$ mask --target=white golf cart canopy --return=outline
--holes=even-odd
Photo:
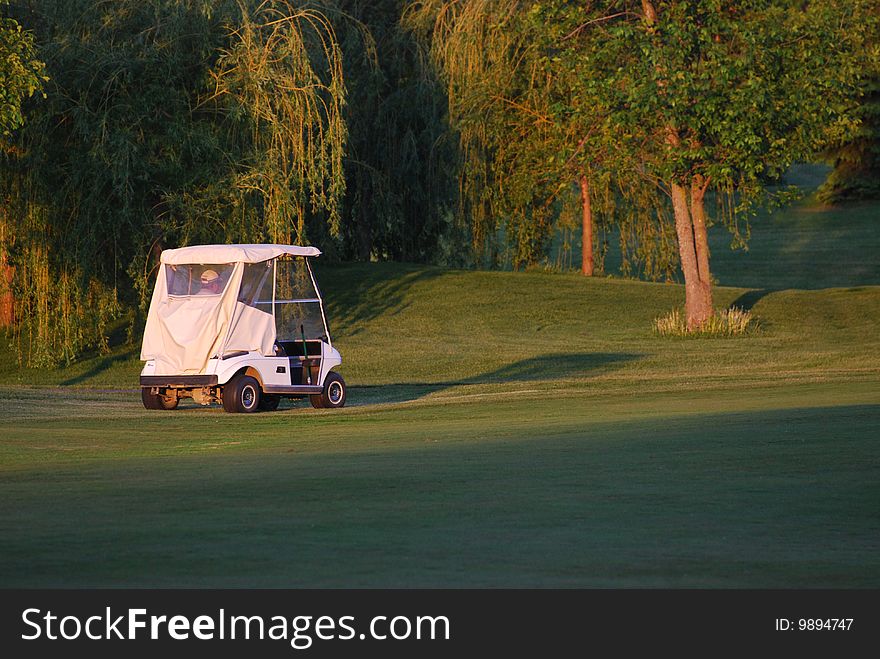
[[[268,244],[238,244],[234,245],[200,245],[163,251],[147,319],[141,353],[142,361],[155,361],[155,375],[196,375],[205,373],[210,361],[239,352],[256,352],[264,356],[275,355],[275,340],[319,339],[330,344],[321,296],[308,261],[322,253],[314,247]]]
[[[161,263],[179,265],[205,263],[231,263],[235,262],[250,263],[264,262],[285,254],[293,256],[314,257],[322,254],[317,248],[287,245],[271,244],[223,244],[221,245],[198,245],[174,249],[164,250],[161,255]]]

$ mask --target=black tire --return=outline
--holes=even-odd
[[[272,394],[264,394],[261,395],[258,407],[262,411],[274,411],[278,409],[281,398],[281,396]]]
[[[224,410],[231,413],[252,413],[260,409],[260,402],[262,394],[259,382],[253,377],[239,374],[223,386],[221,397]]]
[[[342,376],[335,372],[330,372],[325,379],[323,390],[321,394],[311,395],[310,400],[313,407],[318,409],[327,408],[340,408],[344,406],[346,399],[346,386]]]
[[[145,408],[152,410],[173,410],[177,408],[180,400],[175,396],[164,396],[161,394],[152,394],[150,388],[146,387],[142,387],[142,401]]]

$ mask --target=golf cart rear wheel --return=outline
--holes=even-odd
[[[224,410],[231,413],[250,413],[255,412],[260,408],[261,390],[259,383],[255,378],[245,375],[238,375],[225,385],[222,390],[222,402]]]
[[[261,397],[258,406],[261,411],[276,411],[279,405],[282,396],[271,394],[267,394],[263,393]]]
[[[338,374],[334,372],[330,372],[326,377],[322,393],[310,396],[310,402],[314,408],[340,408],[344,406],[346,398],[346,387],[343,378]]]
[[[156,394],[151,393],[150,387],[142,387],[142,401],[145,408],[153,410],[172,410],[178,408],[179,399],[175,396],[165,396],[160,393]]]

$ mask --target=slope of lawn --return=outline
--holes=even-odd
[[[355,264],[324,268],[320,271],[334,343],[345,360],[340,370],[353,387],[351,402],[395,399],[394,385],[422,385],[431,391],[457,386],[547,386],[569,380],[596,385],[642,387],[646,380],[680,381],[682,377],[714,380],[752,378],[845,378],[877,368],[880,287],[854,286],[816,291],[793,290],[765,291],[720,287],[716,288],[717,305],[748,305],[758,321],[758,331],[741,338],[657,338],[652,331],[652,320],[684,302],[681,286],[612,279],[586,279],[574,274],[466,272],[396,264]],[[121,346],[111,355],[93,357],[63,369],[20,369],[8,348],[0,365],[0,383],[7,385],[64,385],[113,389],[137,387],[139,346]],[[385,392],[372,390],[379,385],[393,387]]]

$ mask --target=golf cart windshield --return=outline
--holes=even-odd
[[[320,339],[327,340],[328,332],[322,310],[321,300],[307,258],[280,258],[276,260],[275,321],[277,340]]]
[[[321,306],[321,300],[307,259],[303,257],[282,257],[265,262],[245,264],[238,302],[269,315],[273,316],[277,341],[289,341],[305,339],[327,339],[327,331]]]

